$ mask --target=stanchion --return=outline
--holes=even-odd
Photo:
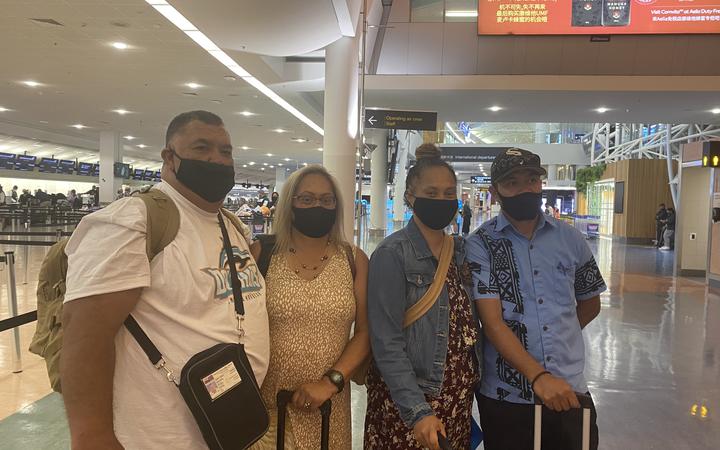
[[[5,263],[7,274],[8,309],[11,317],[16,317],[18,314],[18,308],[16,286],[14,252],[4,252],[4,256],[0,256],[0,260]],[[22,372],[21,346],[19,326],[13,329],[13,373],[18,373]]]
[[[24,269],[24,280],[23,284],[28,284],[29,272],[29,245],[23,246]]]

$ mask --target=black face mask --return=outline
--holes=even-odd
[[[502,202],[502,210],[508,214],[512,218],[519,221],[526,221],[535,219],[540,213],[540,209],[542,202],[542,193],[526,192],[509,198],[498,194]]]
[[[413,207],[414,214],[418,217],[423,224],[434,230],[441,230],[449,225],[457,214],[458,207],[458,203],[456,199],[447,200],[441,199],[435,199],[416,197]]]
[[[294,215],[293,226],[301,233],[312,238],[319,238],[329,234],[336,221],[336,209],[328,209],[318,206],[310,208],[302,208],[294,207],[292,208]]]
[[[173,150],[174,155],[181,161],[180,167],[175,171],[176,178],[189,189],[208,202],[213,203],[223,200],[233,187],[235,183],[235,176],[234,167],[206,161],[190,159],[183,159]]]

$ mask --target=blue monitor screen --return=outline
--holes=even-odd
[[[24,155],[17,155],[15,169],[22,171],[33,171],[35,167],[36,160],[36,156]]]
[[[93,164],[92,175],[95,176],[99,176],[100,174],[100,169],[99,164]]]
[[[76,165],[74,160],[60,160],[58,168],[58,173],[67,174],[74,174]]]
[[[160,182],[161,180],[161,171],[156,171],[155,174],[155,181]]]
[[[151,170],[145,170],[143,179],[147,181],[154,181],[155,176],[155,172]]]
[[[142,169],[135,169],[133,172],[132,179],[135,180],[142,180],[144,175],[144,170]]]
[[[40,172],[51,173],[56,173],[57,171],[59,160],[52,158],[42,158],[38,166]]]
[[[78,167],[78,175],[89,176],[93,175],[92,174],[93,165],[94,164],[81,162]]]
[[[0,153],[0,169],[4,169],[13,170],[15,167],[15,160],[16,156],[15,154],[7,153]]]

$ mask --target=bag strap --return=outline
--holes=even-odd
[[[355,258],[353,253],[353,249],[351,245],[343,242],[342,247],[347,259],[348,264],[350,268],[353,280],[355,280],[356,274],[356,269]]]
[[[180,214],[173,200],[159,189],[144,189],[132,195],[141,199],[145,203],[147,214],[146,241],[146,250],[149,262],[169,244],[174,240],[178,232],[180,224]]]
[[[224,247],[229,266],[235,309],[238,319],[238,330],[242,338],[242,321],[244,318],[245,313],[242,292],[235,262],[235,257],[226,227],[223,218],[223,214],[219,211],[218,216],[219,225],[222,233]]]
[[[237,216],[225,208],[221,208],[220,210],[225,217],[230,221],[237,230],[245,239],[250,246],[252,239],[252,234],[250,228],[241,221],[238,216]]]
[[[454,240],[452,236],[445,236],[441,250],[438,266],[432,283],[430,287],[423,297],[406,311],[403,327],[407,328],[427,313],[435,303],[444,286],[452,257],[454,253]]]

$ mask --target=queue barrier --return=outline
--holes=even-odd
[[[37,311],[35,311],[35,318],[32,320],[32,314],[27,314],[20,317],[18,313],[17,291],[15,275],[15,263],[14,252],[9,251],[0,256],[0,263],[4,264],[0,268],[5,271],[7,276],[8,310],[10,315],[10,319],[0,321],[0,332],[8,329],[12,329],[13,336],[12,357],[12,373],[18,373],[22,372],[22,355],[21,350],[19,326],[23,324],[31,322],[37,318]],[[23,321],[28,319],[28,322]]]

